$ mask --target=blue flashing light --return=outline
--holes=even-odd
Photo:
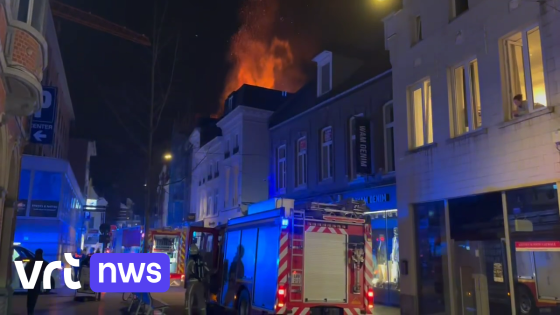
[[[289,220],[284,218],[282,220],[282,229],[288,228],[287,227],[289,224]]]

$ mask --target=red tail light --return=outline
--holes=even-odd
[[[368,307],[369,309],[373,308],[374,302],[374,293],[373,288],[369,288],[367,293],[367,297]]]
[[[282,285],[280,286],[279,286],[277,294],[278,302],[277,308],[278,307],[284,307],[285,303],[286,291],[285,287]]]

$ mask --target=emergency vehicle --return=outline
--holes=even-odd
[[[372,288],[373,274],[371,225],[369,217],[363,214],[368,210],[362,202],[349,202],[338,204],[310,203],[294,206],[294,199],[273,199],[249,206],[248,215],[232,219],[221,229],[206,228],[202,232],[203,247],[202,251],[218,253],[215,261],[209,264],[210,269],[218,267],[220,280],[218,286],[210,289],[212,296],[211,306],[233,309],[239,314],[290,314],[299,315],[319,313],[360,314],[372,314],[374,293]],[[203,242],[205,238],[220,239],[211,252],[207,246],[212,242]],[[188,240],[194,240],[191,233]]]
[[[170,280],[171,286],[180,286],[182,281],[184,280],[184,272],[186,252],[186,245],[187,243],[186,236],[189,229],[185,227],[185,228],[175,230],[169,229],[154,229],[149,231],[144,241],[148,242],[148,247],[151,253],[166,253],[170,259]]]

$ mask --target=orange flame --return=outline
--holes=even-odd
[[[214,117],[223,115],[223,105],[226,98],[233,92],[240,88],[243,84],[247,84],[295,93],[305,82],[305,76],[296,64],[289,41],[280,39],[274,35],[274,28],[278,10],[278,0],[247,0],[239,13],[243,24],[238,31],[232,38],[229,60],[232,66],[227,76],[218,113]]]

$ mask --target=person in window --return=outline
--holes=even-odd
[[[27,315],[34,315],[34,310],[38,300],[38,296],[40,295],[43,278],[44,272],[46,265],[43,258],[43,250],[38,248],[35,252],[35,257],[30,261],[26,264],[25,269],[26,276],[30,279],[36,262],[41,262],[41,268],[38,276],[37,281],[33,289],[28,289],[27,294]]]
[[[241,245],[238,246],[237,252],[231,264],[227,277],[227,290],[225,298],[225,305],[228,306],[234,300],[237,289],[237,285],[236,284],[237,280],[244,278],[244,265],[242,261],[244,254],[244,247]]]

